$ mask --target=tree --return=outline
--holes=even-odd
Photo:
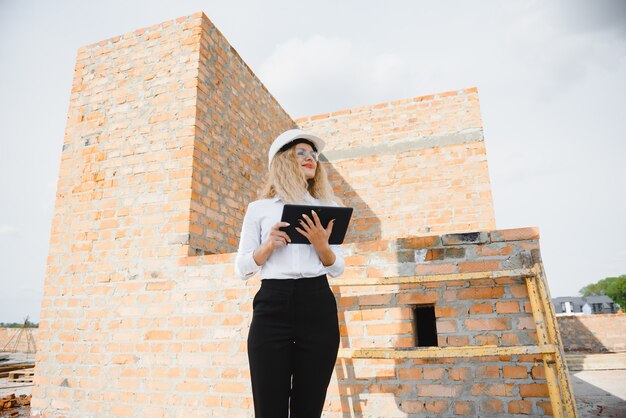
[[[0,328],[38,328],[38,323],[34,323],[30,321],[28,316],[27,316],[24,321],[23,323],[8,323],[0,322]]]
[[[586,286],[581,289],[579,293],[583,296],[602,295],[609,296],[612,300],[618,304],[623,308],[626,308],[626,274],[615,277],[608,277],[597,282]]]

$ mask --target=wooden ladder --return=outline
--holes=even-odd
[[[542,356],[546,374],[546,380],[554,418],[566,417],[578,418],[573,391],[564,357],[563,347],[542,264],[536,262],[532,268],[477,272],[431,275],[350,279],[334,279],[330,281],[330,286],[362,286],[415,284],[464,280],[489,279],[512,277],[524,278],[536,328],[538,341],[538,345],[512,346],[497,346],[493,345],[479,346],[443,347],[378,348],[363,348],[357,349],[343,348],[339,350],[338,357],[354,359],[425,359],[533,354]]]

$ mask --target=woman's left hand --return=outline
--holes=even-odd
[[[309,240],[316,250],[322,249],[328,246],[328,241],[331,234],[334,223],[334,219],[329,222],[327,228],[323,227],[319,218],[315,211],[312,211],[312,218],[303,213],[304,220],[299,220],[301,228],[296,227],[295,229]]]

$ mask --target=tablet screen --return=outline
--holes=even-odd
[[[288,222],[290,226],[279,228],[287,233],[291,239],[290,244],[310,244],[309,240],[295,229],[297,227],[302,229],[299,220],[304,220],[302,215],[305,214],[313,220],[311,211],[314,210],[317,214],[323,227],[326,228],[331,220],[335,219],[332,232],[329,238],[329,244],[333,245],[342,244],[346,234],[353,211],[353,208],[347,207],[306,205],[301,205],[285,204],[283,210],[281,218],[281,222]]]

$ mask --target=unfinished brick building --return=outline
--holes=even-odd
[[[323,154],[337,195],[356,210],[345,246],[346,273],[333,283],[340,311],[342,346],[325,408],[326,417],[350,417],[575,415],[569,384],[543,278],[537,228],[496,230],[477,91],[476,87],[292,120],[203,13],[198,13],[80,48],[77,57],[58,184],[38,342],[32,412],[38,416],[251,417],[253,412],[245,344],[251,313],[251,299],[258,287],[258,277],[245,282],[235,277],[233,262],[245,208],[263,182],[269,143],[283,130],[298,126],[318,132],[329,143]]]

